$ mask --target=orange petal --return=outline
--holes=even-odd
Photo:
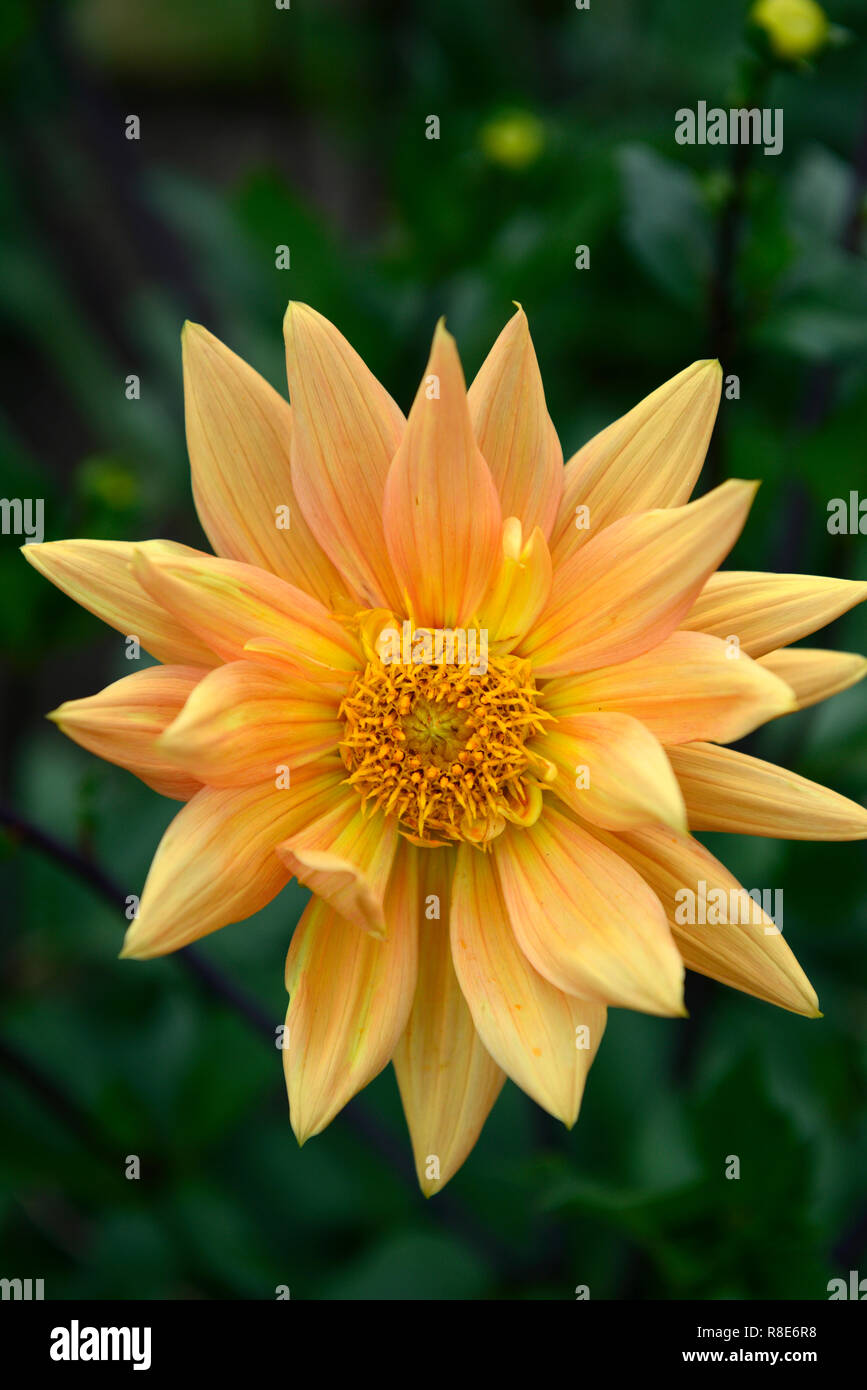
[[[501,507],[490,471],[476,444],[468,408],[463,374],[454,341],[440,322],[436,330],[426,373],[413,404],[404,438],[390,470],[385,490],[384,517],[386,539],[394,570],[407,595],[414,620],[422,626],[455,626],[471,620],[498,564],[501,535]]]
[[[278,854],[292,874],[319,896],[326,900],[340,916],[357,928],[382,937],[386,928],[384,905],[385,893],[397,847],[397,823],[394,818],[366,812],[355,790],[345,788],[320,818],[294,832],[279,845]]]
[[[263,785],[271,788],[281,767],[294,770],[314,760],[337,752],[344,725],[338,719],[339,697],[332,687],[315,685],[296,679],[284,670],[262,667],[252,662],[238,661],[218,667],[201,680],[160,740],[160,748],[178,766],[196,774],[201,781],[213,786]]]
[[[662,827],[606,837],[650,885],[663,904],[681,956],[689,969],[794,1012],[814,1018],[818,1011],[816,995],[785,940],[769,917],[751,900],[748,904],[741,898],[730,899],[735,910],[726,910],[727,922],[722,924],[683,921],[690,907],[686,894],[693,894],[694,917],[698,918],[700,897],[720,889],[727,895],[744,893],[736,879],[696,840]]]
[[[785,769],[740,752],[700,742],[670,749],[671,761],[684,794],[692,831],[720,831],[801,840],[851,840],[867,838],[867,811],[854,801]]]
[[[506,1078],[482,1044],[456,977],[449,944],[450,884],[455,861],[452,850],[420,851],[418,904],[419,956],[418,981],[410,1017],[393,1057],[403,1107],[411,1138],[418,1180],[427,1197],[442,1189],[469,1155]]]
[[[289,788],[264,791],[260,786],[228,789],[204,788],[185,805],[169,826],[157,850],[142,892],[138,913],[127,932],[121,956],[144,959],[172,952],[230,923],[243,920],[267,904],[287,882],[291,873],[275,852],[278,844],[302,826],[319,817],[338,797],[346,770],[333,764],[324,769],[302,768]]]
[[[454,967],[478,1033],[487,1050],[508,1076],[540,1105],[570,1128],[577,1119],[586,1079],[606,1026],[605,1005],[578,999],[559,990],[533,969],[515,941],[491,858],[467,845],[459,850],[451,918],[451,938]]]
[[[582,711],[619,711],[639,719],[664,745],[697,740],[732,741],[745,736],[761,724],[796,707],[791,689],[772,673],[735,649],[733,657],[724,641],[699,633],[676,632],[660,645],[630,661],[550,682],[544,689],[545,708],[558,717]]]
[[[22,548],[23,555],[32,566],[83,607],[126,636],[137,636],[141,646],[159,661],[169,664],[193,664],[208,667],[218,664],[218,656],[200,641],[174,614],[159,603],[142,587],[130,568],[135,549],[149,554],[154,548],[180,556],[208,558],[201,552],[166,541],[149,541],[134,545],[127,542],[87,540],[69,540],[29,545]]]
[[[115,682],[94,696],[66,702],[48,716],[73,741],[99,757],[130,771],[162,795],[185,802],[201,788],[201,779],[179,765],[157,742],[164,729],[174,720],[198,683],[209,674],[207,668],[186,666],[154,666],[138,671]]]
[[[550,602],[530,635],[522,642],[519,654],[530,657],[539,676],[563,675],[633,658],[664,640],[679,625],[708,577],[732,547],[743,526],[757,485],[732,479],[694,503],[682,507],[625,517],[615,522],[555,570]]]
[[[290,994],[283,1055],[292,1127],[300,1144],[324,1129],[347,1102],[386,1066],[406,1025],[413,999],[417,968],[417,938],[415,876],[404,859],[396,868],[386,901],[388,929],[385,939],[377,940],[340,917],[330,905],[315,897],[305,910],[294,933],[287,958],[286,987]]]
[[[502,644],[501,650],[508,650],[528,632],[547,602],[550,593],[552,578],[551,560],[541,529],[535,528],[527,542],[523,543],[521,524],[517,517],[509,517],[503,522],[502,547],[499,568],[482,603],[479,618],[480,626],[488,632],[488,642]]]
[[[551,532],[563,491],[563,458],[561,446],[547,410],[541,377],[524,310],[520,307],[501,333],[467,392],[471,420],[478,445],[487,462],[498,491],[503,515],[518,517],[526,535],[538,526],[546,540]]]
[[[551,789],[575,812],[593,823],[617,830],[660,822],[686,831],[686,812],[679,786],[660,742],[639,720],[620,713],[584,713],[562,719],[537,743],[538,751],[554,763],[558,776]]]
[[[298,500],[317,539],[366,606],[399,604],[401,597],[383,542],[382,515],[383,494],[389,467],[405,430],[402,412],[339,331],[324,317],[304,304],[290,302],[284,321],[288,383],[293,410],[292,478]]]
[[[827,624],[867,597],[867,582],[812,576],[736,571],[727,571],[711,575],[690,611],[680,624],[683,628],[707,632],[722,637],[736,636],[743,651],[755,657],[791,643]]]
[[[320,547],[296,501],[291,481],[290,458],[292,415],[289,405],[259,374],[202,326],[187,322],[182,335],[186,429],[194,498],[201,523],[217,554],[262,567],[320,599],[329,608],[346,592],[346,584]]]
[[[203,556],[178,555],[172,550],[138,548],[133,567],[143,587],[229,662],[246,658],[245,644],[257,638],[272,638],[285,645],[286,658],[303,677],[346,683],[349,674],[361,664],[360,648],[316,599],[267,572],[239,562]]]
[[[867,673],[867,660],[859,654],[808,648],[781,648],[759,658],[759,665],[787,683],[793,691],[799,709],[807,708],[847,689],[861,680]]]
[[[505,831],[492,848],[516,939],[533,967],[559,989],[601,1002],[661,1014],[682,1014],[683,969],[660,903],[642,879],[619,856],[571,819],[547,806],[542,818],[530,828]]]
[[[606,526],[622,517],[661,508],[678,507],[687,502],[701,470],[720,400],[722,369],[717,361],[697,361],[641,401],[636,407],[590,440],[566,464],[563,496],[550,545],[556,568]],[[588,525],[580,525],[576,509],[586,507]]]

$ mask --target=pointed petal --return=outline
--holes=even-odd
[[[787,770],[735,750],[697,742],[670,750],[671,761],[681,786],[687,806],[690,828],[694,831],[718,831],[801,840],[851,840],[867,838],[867,810],[844,796]]]
[[[755,657],[796,641],[822,627],[867,598],[867,582],[812,576],[740,571],[726,571],[712,574],[680,626],[686,629],[708,632],[721,637],[737,636],[742,650]]]
[[[499,566],[481,606],[479,620],[481,628],[487,630],[489,644],[503,644],[502,651],[508,651],[529,631],[548,601],[552,580],[551,559],[541,530],[536,527],[525,545],[519,520],[510,516],[503,524],[502,547]]]
[[[701,895],[720,888],[727,894],[740,894],[744,891],[733,876],[698,841],[663,827],[606,837],[651,886],[663,904],[681,956],[688,968],[790,1011],[815,1018],[818,1011],[817,996],[782,935],[752,899],[738,914],[747,920],[718,925],[684,922],[685,893],[693,894],[697,904]]]
[[[617,830],[659,822],[686,831],[686,811],[678,784],[661,743],[639,720],[620,713],[583,713],[562,719],[537,743],[538,751],[555,764],[558,776],[551,788],[575,813],[596,824]]]
[[[286,985],[290,999],[286,1020],[288,1037],[283,1056],[292,1127],[300,1144],[324,1129],[347,1102],[386,1066],[406,1025],[413,999],[417,969],[417,938],[415,874],[402,857],[389,888],[386,905],[388,930],[383,940],[376,939],[341,918],[330,905],[316,897],[308,905],[294,933],[287,958]]]
[[[530,964],[560,990],[601,1002],[661,1014],[682,1014],[683,968],[659,901],[636,872],[589,831],[549,806],[534,826],[506,832],[494,842],[493,853],[514,933]]]
[[[230,662],[246,658],[245,645],[253,638],[272,638],[285,645],[287,662],[292,662],[300,676],[346,685],[350,674],[362,664],[359,646],[314,598],[273,575],[243,563],[205,556],[177,555],[173,550],[136,548],[134,571],[146,591]]]
[[[620,517],[661,508],[679,507],[688,501],[701,469],[716,416],[721,391],[722,371],[717,361],[697,361],[645,398],[636,407],[590,440],[566,465],[564,493],[550,544],[556,568],[591,538]],[[576,507],[589,507],[589,527],[576,527]]]
[[[196,507],[205,532],[218,555],[264,568],[314,596],[330,608],[346,591],[346,584],[321,548],[296,500],[291,481],[290,458],[292,415],[289,405],[257,372],[199,324],[186,323],[182,335],[186,432]]]
[[[136,549],[148,554],[155,548],[178,555],[204,557],[204,553],[166,541],[141,542],[137,545],[115,541],[69,540],[27,545],[21,549],[24,557],[32,566],[83,607],[126,636],[136,636],[142,647],[159,661],[170,664],[194,664],[206,667],[215,666],[219,659],[215,652],[201,642],[172,612],[167,610],[143,588],[130,569]]]
[[[317,539],[366,606],[398,605],[401,597],[383,542],[382,515],[383,493],[390,465],[404,431],[404,415],[339,331],[325,318],[305,304],[290,303],[284,321],[288,383],[293,412],[292,479],[301,508]]]
[[[346,771],[341,764],[324,769],[303,768],[288,788],[264,792],[261,787],[224,789],[203,788],[182,809],[168,827],[154,857],[141,896],[138,914],[127,931],[122,956],[146,959],[176,950],[232,922],[242,921],[267,904],[285,885],[291,874],[275,852],[278,844],[302,825],[318,817],[337,796]]]
[[[128,770],[162,795],[185,802],[201,788],[201,778],[182,768],[156,741],[177,715],[196,686],[208,673],[207,668],[186,666],[154,666],[138,671],[113,683],[94,696],[66,702],[48,716],[72,740],[97,756]]]
[[[757,659],[760,665],[787,683],[794,693],[799,709],[807,708],[849,688],[863,679],[867,671],[867,660],[859,654],[809,648],[780,648]]]
[[[469,415],[463,374],[453,338],[438,324],[426,373],[413,404],[404,438],[392,464],[385,489],[384,520],[387,546],[398,580],[407,593],[414,620],[418,625],[450,627],[470,622],[498,563],[501,536],[501,507],[490,471],[476,444]]]
[[[545,1109],[571,1128],[577,1118],[587,1076],[604,1032],[607,1011],[603,1005],[564,994],[533,969],[514,938],[491,857],[465,844],[459,849],[451,918],[451,942],[455,970],[477,1031],[489,1053],[513,1081]]]
[[[419,959],[418,982],[409,1021],[393,1056],[394,1065],[411,1139],[419,1182],[425,1196],[431,1196],[445,1185],[467,1158],[506,1078],[481,1043],[455,975],[449,943],[450,887],[455,857],[450,849],[418,851],[419,885],[416,900],[419,917]]]
[[[729,656],[730,648],[720,639],[697,633],[676,632],[655,648],[630,661],[550,682],[544,689],[545,708],[558,717],[582,711],[619,711],[638,719],[665,745],[697,740],[732,741],[745,736],[761,724],[796,707],[792,691],[783,681],[735,649],[735,656]]]
[[[319,819],[296,831],[279,845],[278,854],[291,873],[320,897],[327,901],[339,915],[358,929],[382,936],[386,929],[384,899],[397,847],[397,823],[394,818],[366,812],[357,793],[353,789],[343,787],[340,795]]]
[[[679,508],[653,511],[619,519],[555,570],[550,601],[531,634],[522,642],[519,654],[530,657],[539,676],[567,674],[633,658],[664,640],[688,613],[704,583],[732,547],[743,526],[756,488],[752,483],[730,480],[695,502]]]
[[[303,682],[286,672],[244,661],[228,663],[205,675],[163,734],[158,745],[166,757],[210,786],[225,787],[258,784],[270,790],[281,767],[292,771],[318,758],[337,753],[344,726],[338,719],[339,696],[333,687]]]
[[[503,329],[469,389],[467,397],[474,434],[497,487],[503,515],[518,517],[527,536],[538,526],[546,540],[551,533],[563,490],[563,454],[558,438],[547,410],[542,381],[525,314],[521,306]]]

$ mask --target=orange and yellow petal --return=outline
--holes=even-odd
[[[464,845],[458,851],[450,926],[454,967],[476,1029],[487,1050],[509,1077],[543,1108],[571,1128],[577,1118],[587,1077],[604,1031],[607,1013],[605,1006],[564,993],[533,969],[514,937],[491,856]]]
[[[203,527],[217,555],[262,567],[331,606],[346,593],[346,583],[323,551],[296,501],[291,480],[290,449],[293,416],[289,405],[259,374],[202,326],[187,322],[182,335],[186,432],[195,505]]]
[[[528,536],[537,526],[546,540],[551,533],[563,491],[563,458],[561,446],[546,406],[542,380],[525,313],[520,307],[500,334],[466,394],[475,437],[497,486],[503,517],[516,516]]]
[[[446,628],[470,623],[499,563],[502,517],[495,484],[473,434],[462,369],[454,340],[440,322],[435,333],[430,358],[409,417],[404,437],[390,469],[385,491],[384,520],[387,545],[398,580],[407,597],[414,620],[420,625]]]
[[[132,568],[135,552],[140,551],[147,555],[157,550],[164,555],[207,558],[204,553],[169,541],[149,541],[136,544],[124,542],[75,539],[27,545],[22,548],[23,555],[32,566],[75,601],[125,636],[136,637],[143,648],[159,661],[169,664],[193,664],[205,667],[215,666],[219,660],[217,653],[199,639],[174,613],[159,602],[142,586]]]
[[[867,582],[817,576],[738,571],[724,571],[711,575],[689,612],[679,625],[686,629],[707,632],[722,638],[737,637],[742,651],[756,658],[792,643],[824,626],[867,598]]]
[[[552,569],[550,556],[542,531],[537,526],[525,543],[520,520],[516,517],[508,517],[503,524],[500,560],[489,589],[481,604],[478,623],[488,634],[488,644],[497,644],[501,651],[508,651],[529,632],[548,600],[552,581]]]
[[[687,614],[708,577],[730,550],[744,525],[757,485],[732,479],[695,502],[682,507],[656,510],[618,519],[555,570],[550,599],[537,624],[519,647],[519,654],[530,658],[539,677],[563,675],[631,659],[664,641]]]
[[[209,673],[209,668],[186,666],[153,666],[133,673],[113,683],[94,696],[66,702],[48,716],[65,734],[82,747],[109,762],[128,769],[159,794],[185,802],[200,789],[203,780],[200,775],[178,763],[158,742],[160,736],[177,716],[196,687]]]
[[[611,835],[609,841],[648,882],[664,906],[680,954],[689,969],[795,1013],[814,1018],[819,1013],[816,994],[780,931],[754,900],[744,901],[744,889],[727,869],[699,842],[664,827]],[[701,898],[720,891],[725,896],[727,921],[685,922],[689,906],[688,893],[695,903],[694,917],[699,918]]]
[[[395,818],[367,812],[353,789],[343,788],[341,793],[321,816],[280,842],[278,854],[291,873],[331,906],[343,918],[357,929],[381,937],[386,932],[385,895],[398,845],[397,823]]]
[[[388,931],[380,941],[339,916],[330,904],[314,897],[304,912],[293,935],[286,963],[286,987],[290,995],[283,1041],[283,1058],[292,1127],[300,1144],[323,1130],[346,1103],[386,1067],[406,1026],[415,991],[418,953],[414,870],[406,860],[400,860],[389,888],[387,905]]]
[[[717,831],[800,840],[851,840],[867,838],[867,809],[830,789],[783,768],[738,751],[703,742],[670,749],[671,762],[684,795],[692,831]]]
[[[758,658],[759,664],[787,683],[792,690],[799,709],[805,709],[849,688],[863,679],[867,671],[867,660],[861,654],[798,647],[778,649]]]
[[[688,501],[703,463],[721,397],[722,371],[718,361],[697,361],[646,397],[636,407],[592,438],[566,464],[563,496],[550,545],[557,567],[606,527],[622,517],[661,508],[679,507]]]
[[[344,728],[338,717],[339,695],[333,688],[298,680],[290,672],[245,661],[229,662],[204,675],[161,736],[159,747],[167,757],[208,785],[222,787],[252,785],[273,786],[279,772],[290,773],[314,760],[336,753]]]
[[[328,320],[307,305],[290,302],[284,321],[288,384],[293,413],[292,480],[301,508],[316,538],[365,607],[399,604],[401,596],[383,541],[382,514],[384,490],[389,467],[400,443],[405,422],[401,411],[340,332]]]
[[[469,1155],[504,1083],[505,1075],[481,1042],[455,973],[449,939],[449,923],[454,856],[452,850],[411,851],[419,856],[419,887],[416,895],[419,948],[418,979],[409,1020],[394,1053],[393,1062],[410,1135],[419,1183],[427,1197],[441,1190]]]
[[[577,814],[594,823],[615,830],[661,822],[686,831],[687,825],[683,797],[662,744],[644,724],[625,713],[581,713],[561,719],[538,742],[538,751],[557,767],[557,779],[550,785],[553,792]]]
[[[742,738],[766,721],[797,708],[793,691],[783,680],[719,638],[697,633],[676,632],[653,649],[629,661],[549,682],[544,691],[545,708],[559,718],[583,711],[621,712],[640,720],[663,745],[677,744],[697,740],[727,742]]]
[[[278,845],[302,826],[319,817],[339,797],[344,771],[340,764],[321,768],[303,768],[289,786],[264,791],[260,786],[223,789],[205,787],[187,803],[169,825],[156,852],[142,892],[137,914],[126,934],[122,956],[144,959],[172,952],[232,922],[242,921],[270,902],[289,880],[290,871],[275,851]]]
[[[654,893],[629,865],[586,828],[548,806],[536,825],[515,831],[509,827],[492,847],[510,921],[519,945],[533,967],[560,990],[603,1003],[663,1015],[683,1014],[683,968],[662,908]]]

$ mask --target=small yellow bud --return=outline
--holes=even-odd
[[[481,128],[480,141],[483,152],[490,162],[515,170],[524,169],[537,160],[542,151],[545,141],[544,125],[534,114],[524,111],[514,111],[491,119]]]
[[[828,17],[816,0],[757,0],[750,13],[751,21],[765,31],[775,54],[784,59],[795,60],[812,56],[824,47],[828,39],[830,28]]]

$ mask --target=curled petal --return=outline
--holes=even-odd
[[[604,1031],[607,1012],[605,1006],[561,992],[534,970],[514,938],[491,857],[463,845],[458,854],[451,919],[452,954],[456,973],[478,1034],[488,1051],[509,1077],[540,1105],[570,1128],[577,1118],[586,1080]]]
[[[521,524],[517,517],[510,517],[503,524],[502,551],[499,565],[490,588],[481,605],[479,624],[488,634],[488,642],[502,644],[502,650],[509,650],[529,631],[548,600],[552,579],[551,561],[543,533],[536,527],[525,544],[523,540]]]
[[[683,798],[665,751],[656,737],[639,720],[620,713],[584,713],[561,719],[539,742],[539,751],[558,768],[553,790],[574,812],[595,824],[618,830],[661,822],[686,831],[687,825]]]
[[[629,516],[616,521],[555,570],[550,599],[537,624],[519,647],[519,654],[530,658],[539,676],[563,675],[631,659],[666,639],[689,611],[704,583],[732,547],[743,526],[757,485],[731,479],[699,500],[682,507]]]
[[[384,520],[387,545],[397,578],[405,591],[414,620],[422,626],[450,627],[470,622],[487,588],[498,559],[501,534],[501,510],[491,473],[478,448],[470,420],[463,374],[453,338],[440,322],[435,333],[426,375],[417,393],[402,442],[392,464],[385,489]]]
[[[339,795],[345,771],[339,763],[324,770],[304,768],[291,781],[291,787],[264,791],[260,786],[225,789],[203,788],[178,813],[163,836],[146,879],[137,914],[127,932],[121,956],[146,959],[176,950],[232,922],[242,921],[267,904],[287,883],[291,873],[276,853],[277,845],[305,824],[318,818]]]
[[[66,702],[48,716],[72,740],[97,756],[132,772],[149,786],[164,796],[186,801],[200,789],[203,780],[176,761],[158,742],[159,736],[176,717],[199,682],[209,674],[208,668],[183,666],[154,666],[138,671],[115,682],[94,696]]]
[[[278,854],[291,873],[314,892],[329,903],[339,915],[357,928],[381,937],[386,929],[384,899],[398,840],[395,818],[368,814],[355,791],[344,789],[342,795],[316,820],[296,831],[279,845]]]
[[[563,456],[560,444],[546,407],[541,377],[524,310],[519,305],[516,313],[502,331],[468,391],[467,398],[476,440],[487,462],[498,491],[503,515],[518,517],[527,535],[537,526],[545,539],[550,535],[563,490]]]

